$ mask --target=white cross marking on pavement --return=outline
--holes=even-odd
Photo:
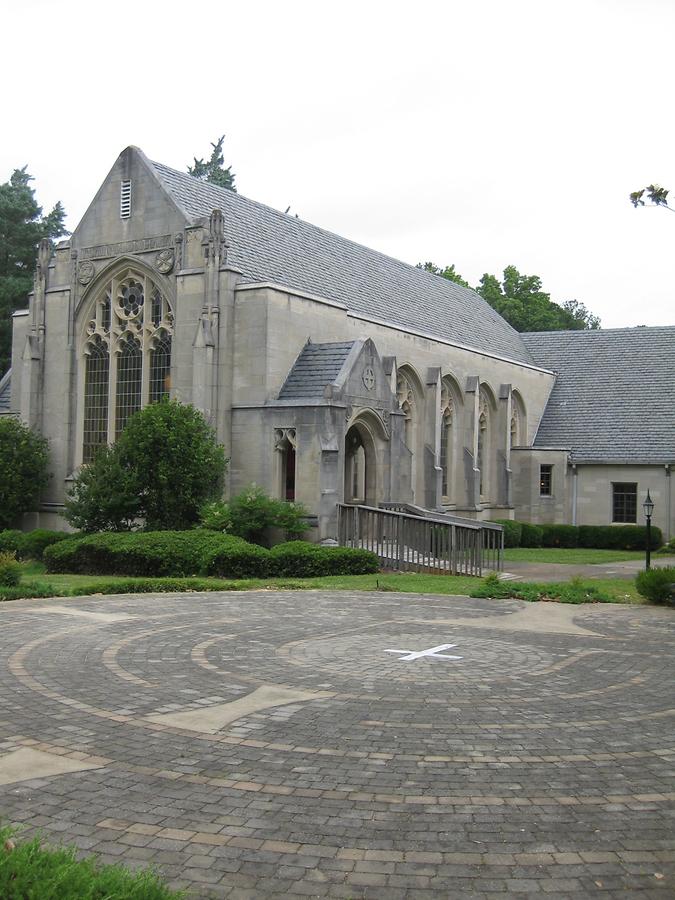
[[[441,659],[458,660],[464,658],[460,656],[445,655],[440,652],[453,648],[458,645],[452,644],[444,644],[421,651],[414,651],[398,649],[388,649],[383,652],[391,653],[406,654],[400,657],[398,661],[412,661],[424,657],[431,657]]]

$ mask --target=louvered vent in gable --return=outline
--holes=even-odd
[[[120,191],[120,218],[124,219],[130,217],[131,213],[131,180],[125,180],[121,182]]]

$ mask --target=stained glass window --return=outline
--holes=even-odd
[[[97,447],[117,439],[130,416],[144,405],[161,400],[170,394],[173,311],[167,298],[151,278],[132,269],[124,269],[109,280],[96,297],[88,317],[83,349],[83,393],[82,458],[85,463],[90,462]]]

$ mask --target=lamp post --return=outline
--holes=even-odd
[[[643,504],[643,509],[646,521],[646,570],[650,570],[651,546],[651,519],[654,507],[654,504],[650,497],[649,490],[648,490],[646,498]]]

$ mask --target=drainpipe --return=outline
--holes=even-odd
[[[573,478],[572,508],[572,525],[577,526],[577,507],[578,485],[578,479],[577,464],[572,464]]]

